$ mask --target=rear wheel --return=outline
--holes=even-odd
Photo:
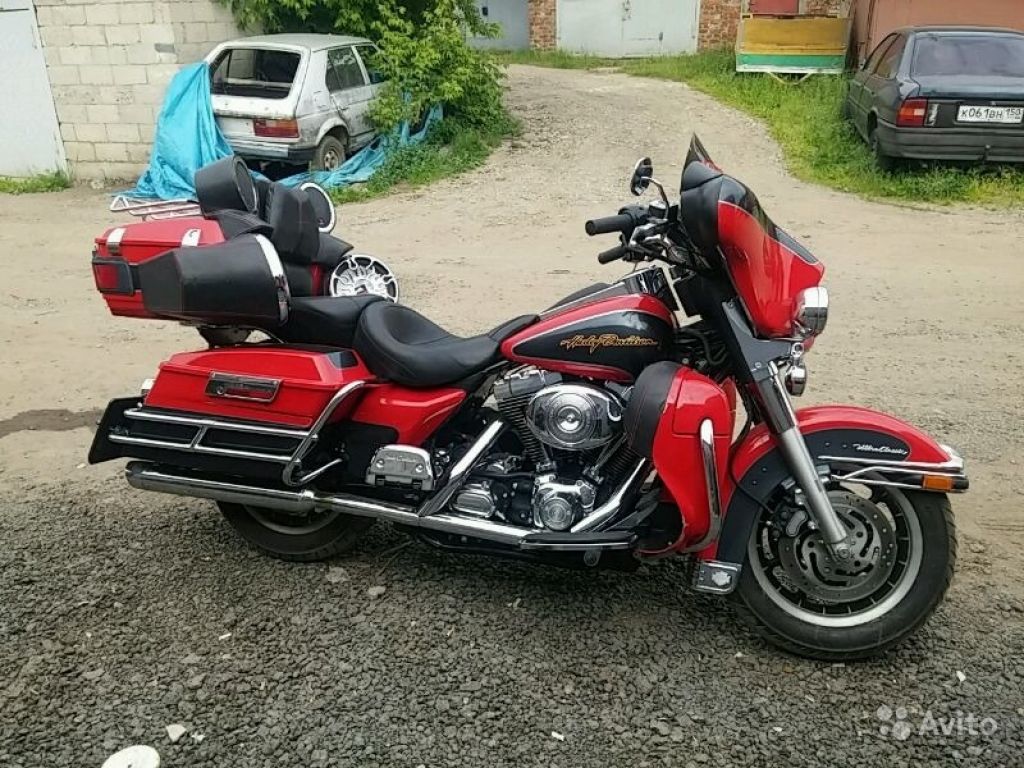
[[[360,536],[373,524],[373,519],[347,515],[331,510],[318,510],[305,515],[297,515],[266,508],[220,502],[218,506],[224,516],[236,531],[252,546],[265,553],[282,560],[304,562],[322,560],[353,550]]]
[[[955,528],[950,505],[945,495],[877,486],[832,487],[829,498],[848,531],[853,553],[847,561],[834,560],[819,533],[808,522],[804,511],[780,499],[763,511],[754,527],[737,593],[741,615],[766,639],[792,653],[823,660],[852,660],[874,656],[905,638],[921,626],[939,604],[950,582],[956,557]]]
[[[317,171],[333,171],[345,162],[346,156],[346,148],[345,137],[337,134],[327,134],[320,142],[315,151],[310,170]]]
[[[899,164],[898,159],[885,153],[879,140],[877,127],[872,126],[869,135],[869,143],[876,166],[881,170],[886,172],[890,172],[896,169]]]

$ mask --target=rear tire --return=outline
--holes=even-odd
[[[306,562],[322,560],[351,551],[356,545],[362,534],[372,526],[373,519],[332,512],[318,512],[305,516],[290,515],[266,508],[219,502],[218,507],[231,526],[253,547],[266,554],[285,561]]]
[[[891,172],[897,169],[900,164],[898,159],[890,155],[886,154],[879,141],[877,128],[872,126],[869,136],[869,143],[875,163],[879,170],[886,172]]]
[[[327,134],[320,142],[315,151],[311,166],[311,171],[333,171],[345,162],[347,151],[345,135]]]
[[[752,531],[752,539],[735,596],[739,615],[764,639],[790,653],[825,661],[849,661],[870,658],[899,643],[922,626],[941,601],[951,581],[957,554],[955,526],[949,501],[944,495],[926,492],[896,491],[895,501],[908,515],[904,522],[894,525],[894,538],[888,540],[898,549],[907,541],[907,552],[891,554],[889,567],[900,566],[905,569],[899,581],[882,583],[870,596],[857,595],[859,601],[842,602],[840,586],[837,590],[826,576],[822,591],[836,600],[828,606],[809,597],[795,579],[785,576],[784,556],[765,566],[763,556],[771,546],[768,541],[778,526],[764,526],[766,511]],[[885,560],[886,544],[884,536],[874,542]],[[850,589],[862,588],[870,575],[861,582],[849,578]],[[811,564],[829,575],[825,559]],[[813,543],[804,538],[805,552],[816,552]],[[892,603],[878,615],[877,606]],[[774,575],[783,574],[781,589]],[[798,552],[799,546],[792,546],[788,552]],[[888,578],[896,579],[894,567]],[[908,563],[918,563],[913,571]]]

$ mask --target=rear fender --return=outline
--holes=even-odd
[[[797,411],[797,420],[810,452],[820,466],[829,465],[829,457],[843,460],[853,470],[843,470],[843,476],[848,478],[849,472],[868,471],[877,482],[901,487],[942,492],[962,492],[968,487],[962,461],[953,449],[939,443],[919,429],[890,415],[864,408],[848,406],[820,406]],[[701,558],[739,564],[745,560],[748,541],[760,507],[791,474],[765,425],[759,425],[733,450],[729,475],[723,488],[724,523],[718,542],[701,553]]]

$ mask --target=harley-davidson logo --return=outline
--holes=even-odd
[[[636,335],[623,336],[612,333],[596,335],[598,334],[587,335],[579,334],[561,340],[558,345],[567,349],[586,348],[592,354],[599,348],[614,348],[637,347],[658,346],[658,341],[652,338]]]

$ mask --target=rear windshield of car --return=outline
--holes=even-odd
[[[917,37],[911,75],[952,76],[959,75],[980,76],[1024,77],[1024,36],[1002,35],[937,35]]]
[[[211,69],[211,89],[214,94],[272,99],[282,99],[288,96],[301,58],[299,53],[269,49],[235,48],[224,51],[218,58]]]

